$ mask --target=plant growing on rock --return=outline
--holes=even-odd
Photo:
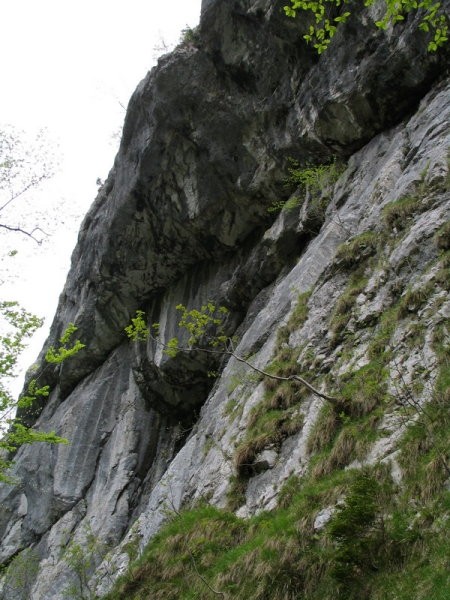
[[[200,35],[198,27],[193,28],[187,25],[182,29],[180,37],[180,44],[189,45],[194,45],[194,46],[198,44],[200,40]]]
[[[146,341],[149,335],[149,331],[145,319],[145,313],[141,310],[137,310],[134,317],[132,317],[131,322],[124,330],[130,340],[134,341]]]
[[[76,340],[70,348],[67,344],[71,343],[71,336],[79,329],[72,323],[69,324],[60,339],[60,346],[57,351],[52,345],[49,349],[46,354],[45,358],[48,363],[60,364],[67,359],[76,354],[86,346],[80,340]]]
[[[312,18],[314,24],[310,24],[308,31],[303,37],[307,43],[312,44],[319,54],[327,49],[339,26],[344,23],[350,18],[353,8],[349,0],[290,0],[290,4],[284,7],[285,12],[288,17],[296,17],[298,12],[307,12]],[[422,17],[418,27],[421,31],[431,34],[431,39],[428,44],[428,51],[435,52],[448,41],[448,21],[443,9],[441,2],[434,0],[384,0],[385,10],[383,18],[375,22],[376,27],[384,30],[397,23],[405,20],[406,16],[413,11],[422,10]],[[359,5],[368,7],[374,5],[377,0],[364,0],[359,2]]]
[[[109,550],[109,546],[96,537],[89,525],[83,532],[83,543],[71,542],[64,552],[64,558],[74,577],[74,581],[63,592],[65,597],[69,600],[93,600],[98,597],[95,591],[95,582],[89,581],[95,568],[107,554]]]
[[[334,156],[330,162],[316,165],[312,165],[300,166],[297,161],[291,160],[292,166],[288,169],[289,173],[288,182],[295,185],[299,186],[313,196],[321,195],[329,193],[330,189],[334,186],[345,169],[345,165]]]
[[[375,254],[380,240],[380,235],[374,231],[367,231],[353,237],[342,244],[337,249],[335,261],[338,266],[347,269],[353,268],[367,258]]]
[[[30,591],[34,583],[35,578],[38,572],[40,559],[39,554],[35,548],[28,548],[13,558],[5,570],[2,590],[6,599],[6,594],[12,598],[18,598],[22,599],[30,597]]]
[[[290,187],[295,186],[298,192],[302,193],[310,202],[309,209],[311,219],[315,221],[322,221],[331,196],[332,191],[339,178],[345,170],[345,165],[335,157],[329,162],[316,165],[309,164],[302,166],[293,159],[289,159],[291,164],[288,170],[289,175],[286,179],[286,185]],[[287,201],[277,201],[268,208],[268,212],[277,212],[281,210],[291,210],[302,204],[303,200],[297,195],[290,197]]]
[[[379,507],[380,485],[370,472],[363,471],[356,475],[343,504],[339,506],[328,527],[331,538],[335,541],[337,547],[332,572],[332,576],[347,593],[353,586],[355,582],[361,579],[361,570],[375,569],[376,552],[381,544],[382,529],[377,522]]]
[[[180,351],[187,353],[194,350],[217,355],[233,357],[237,361],[246,365],[254,371],[264,377],[282,382],[287,381],[301,384],[314,394],[333,403],[337,402],[337,399],[319,390],[298,374],[280,375],[263,370],[257,367],[244,357],[236,353],[233,339],[225,334],[223,317],[229,312],[225,307],[216,307],[212,302],[208,302],[199,309],[188,309],[181,304],[176,307],[181,313],[180,328],[186,330],[190,335],[187,346],[181,346],[178,338],[172,338],[167,342],[163,342],[160,336],[156,337],[159,332],[159,324],[153,324],[146,327],[147,333],[157,344],[163,347],[166,354],[174,359]],[[124,329],[129,338],[136,341],[140,339],[131,325]],[[136,313],[135,320],[139,319],[139,330],[143,316]]]
[[[420,199],[415,196],[405,196],[393,202],[388,203],[383,209],[382,216],[384,222],[389,229],[394,229],[401,230],[407,227],[408,221],[414,214],[420,210]]]

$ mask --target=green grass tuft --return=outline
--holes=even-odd
[[[349,269],[354,268],[362,262],[376,253],[380,242],[380,233],[373,231],[367,231],[352,238],[338,247],[335,259],[335,264],[344,269]]]
[[[450,250],[450,221],[448,221],[442,225],[434,235],[434,241],[438,249],[446,251],[446,250]]]
[[[384,222],[389,229],[395,229],[398,231],[405,229],[408,225],[412,216],[421,210],[421,203],[419,197],[415,196],[405,196],[396,201],[390,203],[385,206],[382,212],[382,218]]]

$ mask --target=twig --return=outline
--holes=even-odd
[[[20,190],[12,194],[10,198],[4,204],[0,206],[0,212],[15,200],[26,193],[30,189],[37,186],[43,181],[47,179],[52,175],[45,173],[32,180]]]
[[[37,231],[40,231],[44,236],[48,236],[48,234],[39,227],[35,227],[31,232],[25,230],[19,227],[12,227],[8,225],[0,223],[0,228],[2,228],[12,232],[17,232],[27,236],[34,240],[38,245],[42,245],[43,238],[41,239],[36,238],[33,234]]]

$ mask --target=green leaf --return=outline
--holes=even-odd
[[[141,310],[137,310],[134,317],[131,320],[131,324],[124,328],[124,330],[130,340],[134,341],[146,341],[149,335],[149,328],[145,319],[145,313]],[[159,324],[155,324],[152,326],[155,330],[156,325],[159,331]]]
[[[177,356],[179,347],[179,342],[177,338],[173,338],[169,340],[167,344],[167,348],[164,350],[165,354],[172,358],[174,358]]]

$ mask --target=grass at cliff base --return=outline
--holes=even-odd
[[[384,466],[360,470],[340,470],[318,480],[290,478],[280,496],[280,508],[243,521],[232,513],[205,505],[175,514],[106,597],[110,600],[208,599],[217,597],[240,600],[297,599],[323,600],[372,598],[378,600],[447,600],[450,587],[450,538],[449,533],[450,495],[440,479],[440,490],[427,501],[411,497],[410,493],[416,476],[422,477],[427,459],[425,455],[416,474],[410,472],[404,486],[395,486]],[[315,529],[314,522],[323,507],[333,507],[334,514],[324,528]]]
[[[369,346],[370,363],[342,377],[341,396],[353,402],[354,410],[343,414],[326,404],[308,440],[310,472],[302,478],[291,476],[278,494],[278,508],[242,521],[231,511],[222,510],[205,504],[185,509],[170,516],[166,524],[107,596],[108,600],[184,600],[221,598],[233,600],[448,600],[450,593],[450,349],[448,342],[449,320],[441,322],[433,333],[433,347],[436,357],[435,381],[429,402],[411,414],[386,392],[387,364],[391,356],[385,351],[397,321],[406,318],[402,310],[412,297],[404,295],[408,299],[386,313]],[[354,460],[362,460],[378,432],[378,424],[385,411],[394,411],[410,421],[398,444],[394,459],[402,475],[393,481],[390,462],[356,469],[348,468]],[[273,407],[276,389],[269,389],[262,411],[253,413],[249,430],[257,437],[248,438],[253,443],[280,417],[280,411],[290,410],[291,400],[283,394]],[[277,356],[283,367],[290,368],[291,354]],[[237,487],[237,509],[245,498],[245,487]]]

